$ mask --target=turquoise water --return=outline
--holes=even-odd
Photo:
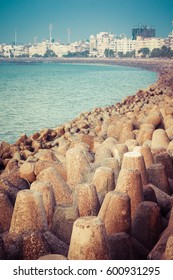
[[[100,65],[72,64],[45,63],[29,64],[0,63],[0,139],[12,143],[23,133],[30,135],[34,132],[47,127],[52,128],[64,123],[76,117],[82,112],[89,111],[96,107],[102,107],[115,104],[117,102],[122,100],[125,96],[134,94],[139,89],[144,88],[156,81],[157,77],[156,73],[140,69],[127,67]]]

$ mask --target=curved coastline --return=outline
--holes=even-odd
[[[30,136],[22,135],[12,146],[4,142],[0,142],[0,196],[1,204],[6,211],[6,216],[0,215],[0,244],[1,252],[0,259],[37,259],[42,256],[51,254],[62,255],[69,259],[155,259],[164,260],[173,259],[172,241],[173,231],[173,100],[173,60],[162,59],[158,60],[142,59],[114,60],[102,59],[99,63],[113,64],[139,67],[158,72],[159,76],[157,82],[131,96],[127,96],[121,102],[102,108],[96,108],[90,112],[82,113],[75,119],[53,129],[45,129]],[[62,59],[57,62],[84,63],[98,63],[98,60],[84,59]],[[95,242],[92,238],[87,245],[92,253],[91,255],[80,238],[79,238],[82,228],[88,238],[95,236]],[[33,219],[32,210],[29,206],[31,201],[36,214]],[[44,194],[50,198],[45,202]],[[84,256],[77,252],[88,252]],[[97,249],[95,245],[96,239],[99,245]],[[85,229],[86,223],[91,232]],[[47,62],[56,62],[52,59]],[[85,216],[96,216],[90,218]]]

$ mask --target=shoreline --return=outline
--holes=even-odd
[[[60,259],[73,260],[77,259],[144,260],[168,260],[173,259],[172,239],[173,233],[173,60],[141,60],[125,59],[116,61],[117,65],[134,66],[158,72],[159,76],[157,81],[143,90],[139,90],[133,95],[125,97],[121,102],[102,108],[96,108],[89,112],[81,113],[80,116],[62,125],[52,129],[48,128],[37,132],[30,136],[23,135],[12,145],[5,142],[0,142],[0,205],[2,209],[0,213],[0,259]],[[104,60],[106,64],[115,63],[115,60]],[[87,236],[84,243],[82,236]],[[91,59],[86,62],[91,63]]]
[[[163,69],[171,67],[172,70],[172,67],[173,59],[165,58],[0,58],[0,62],[17,63],[41,63],[45,62],[54,63],[84,63],[99,64],[118,65],[134,67],[139,67],[150,70],[155,71],[160,73]]]

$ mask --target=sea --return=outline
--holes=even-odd
[[[35,132],[45,128],[54,128],[79,116],[81,112],[86,112],[91,111],[97,107],[105,107],[119,102],[124,98],[129,95],[135,94],[139,89],[143,89],[157,80],[157,73],[138,68],[110,65],[55,63],[14,63],[0,62],[0,141],[5,141],[9,143],[13,143],[19,138],[22,133],[28,136]]]

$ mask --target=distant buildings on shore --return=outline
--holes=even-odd
[[[39,43],[35,40],[34,44],[17,44],[16,41],[13,45],[9,44],[0,44],[0,57],[7,57],[11,58],[16,57],[30,57],[28,58],[37,57],[73,57],[77,56],[102,57],[112,57],[135,56],[139,57],[143,54],[143,50],[148,50],[146,54],[150,53],[155,49],[160,49],[164,46],[168,47],[173,51],[173,31],[169,34],[167,38],[155,38],[155,30],[153,27],[143,26],[139,26],[132,29],[132,39],[127,37],[125,34],[117,35],[107,32],[101,32],[95,35],[91,35],[88,41],[82,41],[65,44],[52,40],[45,40]]]

